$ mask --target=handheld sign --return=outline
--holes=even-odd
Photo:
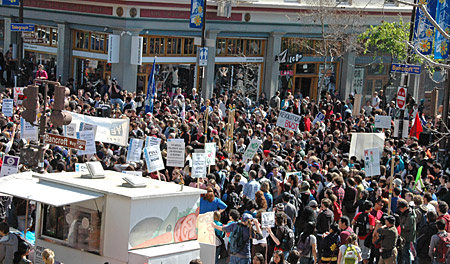
[[[17,157],[8,155],[5,155],[3,159],[3,164],[1,168],[0,175],[0,177],[2,177],[17,173],[18,171],[19,159],[21,158]]]
[[[374,124],[376,128],[383,128],[390,129],[391,127],[391,116],[387,116],[377,115],[375,117],[375,122]]]
[[[206,176],[206,153],[193,153],[192,156],[192,165],[193,163],[192,169],[192,173],[191,177],[194,178],[205,178]]]
[[[9,117],[13,116],[13,104],[14,100],[12,99],[3,99],[2,110],[3,114],[7,117]]]
[[[325,115],[323,113],[319,112],[316,117],[313,121],[312,123],[313,125],[317,122],[321,122],[325,119]]]
[[[154,145],[148,147],[144,149],[144,157],[147,165],[148,171],[149,173],[161,170],[165,169],[160,150],[159,145]]]
[[[211,165],[215,165],[216,149],[216,143],[206,143],[205,146],[205,152],[207,156],[206,164],[207,166]]]
[[[168,167],[184,167],[185,159],[185,143],[183,139],[169,139],[167,143],[167,163],[166,163]]]
[[[140,161],[141,157],[144,140],[137,139],[133,138],[131,138],[130,141],[128,148],[126,161],[128,162],[133,161],[131,162],[136,162]]]
[[[263,142],[257,139],[252,139],[249,144],[243,156],[244,159],[249,160],[253,159],[254,155],[258,152],[257,151],[262,143]]]
[[[380,166],[379,149],[377,148],[369,148],[371,149],[366,149],[364,150],[364,154],[365,168],[366,176],[371,176],[380,175]]]
[[[301,116],[297,115],[284,111],[280,111],[280,113],[277,120],[277,126],[296,132],[298,131],[300,120],[301,122]]]

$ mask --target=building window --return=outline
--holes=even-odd
[[[67,206],[55,207],[47,205],[43,205],[43,216],[42,235],[52,240],[56,243],[96,254],[100,254],[101,215],[101,213],[93,210],[76,206]]]
[[[197,48],[195,44],[194,46],[194,39],[192,38],[185,38],[184,41],[184,55],[195,55],[197,52]]]
[[[104,52],[105,50],[105,35],[103,34],[90,33],[91,39],[91,49],[89,50],[93,51]]]
[[[156,37],[152,37],[150,38],[149,39],[149,54],[152,55],[164,55],[165,45],[165,40],[164,38]]]
[[[224,38],[218,38],[216,42],[216,55],[225,56],[249,56],[253,57],[258,56],[264,56],[264,50],[265,40],[259,39],[246,39]]]
[[[216,54],[219,55],[226,55],[226,39],[217,39],[216,50]]]
[[[153,56],[157,55],[166,56],[194,56],[197,52],[197,47],[194,43],[194,38],[172,37],[148,36],[142,36],[144,40],[143,41],[144,50],[143,53],[146,56]]]
[[[148,54],[148,38],[144,37],[143,38],[143,54],[144,56]]]
[[[227,45],[228,45],[227,55],[243,55],[243,40],[241,39],[228,39]]]
[[[262,40],[252,39],[254,40],[246,40],[246,55],[250,56],[261,55],[262,45]]]
[[[108,39],[108,35],[107,34],[91,32],[83,31],[74,31],[74,49],[85,50],[95,52],[106,53],[107,51]]]
[[[167,38],[167,55],[180,55],[182,54],[181,50],[182,40],[181,38]]]
[[[76,43],[75,47],[78,49],[83,49],[87,50],[89,47],[89,34],[88,32],[76,31],[75,41]]]

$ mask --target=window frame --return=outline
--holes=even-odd
[[[109,34],[107,33],[95,32],[91,31],[77,30],[73,30],[73,35],[72,49],[75,50],[87,51],[89,52],[107,54],[108,52],[108,38]],[[88,40],[87,44],[87,48],[84,47],[82,48],[77,47],[77,33],[83,34],[87,35]],[[99,42],[101,42],[101,37],[103,37],[103,43],[101,46],[104,48],[98,50],[93,48],[92,47],[92,38],[96,36],[100,37],[99,38]]]

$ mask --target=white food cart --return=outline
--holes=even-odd
[[[46,247],[54,250],[57,261],[70,264],[98,263],[102,264],[187,263],[191,260],[200,256],[200,246],[197,240],[196,222],[200,196],[205,191],[197,189],[140,177],[148,185],[143,188],[130,188],[122,186],[124,174],[112,171],[105,171],[106,176],[102,179],[83,179],[80,172],[42,174],[26,173],[11,175],[0,179],[0,192],[37,202],[36,221],[36,257],[34,263],[42,263],[40,254]]]

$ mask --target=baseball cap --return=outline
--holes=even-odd
[[[308,204],[309,207],[317,208],[318,206],[318,204],[316,200],[311,200]]]
[[[244,222],[248,222],[246,221],[250,220],[254,219],[252,215],[247,213],[244,213],[242,217],[242,221]]]

